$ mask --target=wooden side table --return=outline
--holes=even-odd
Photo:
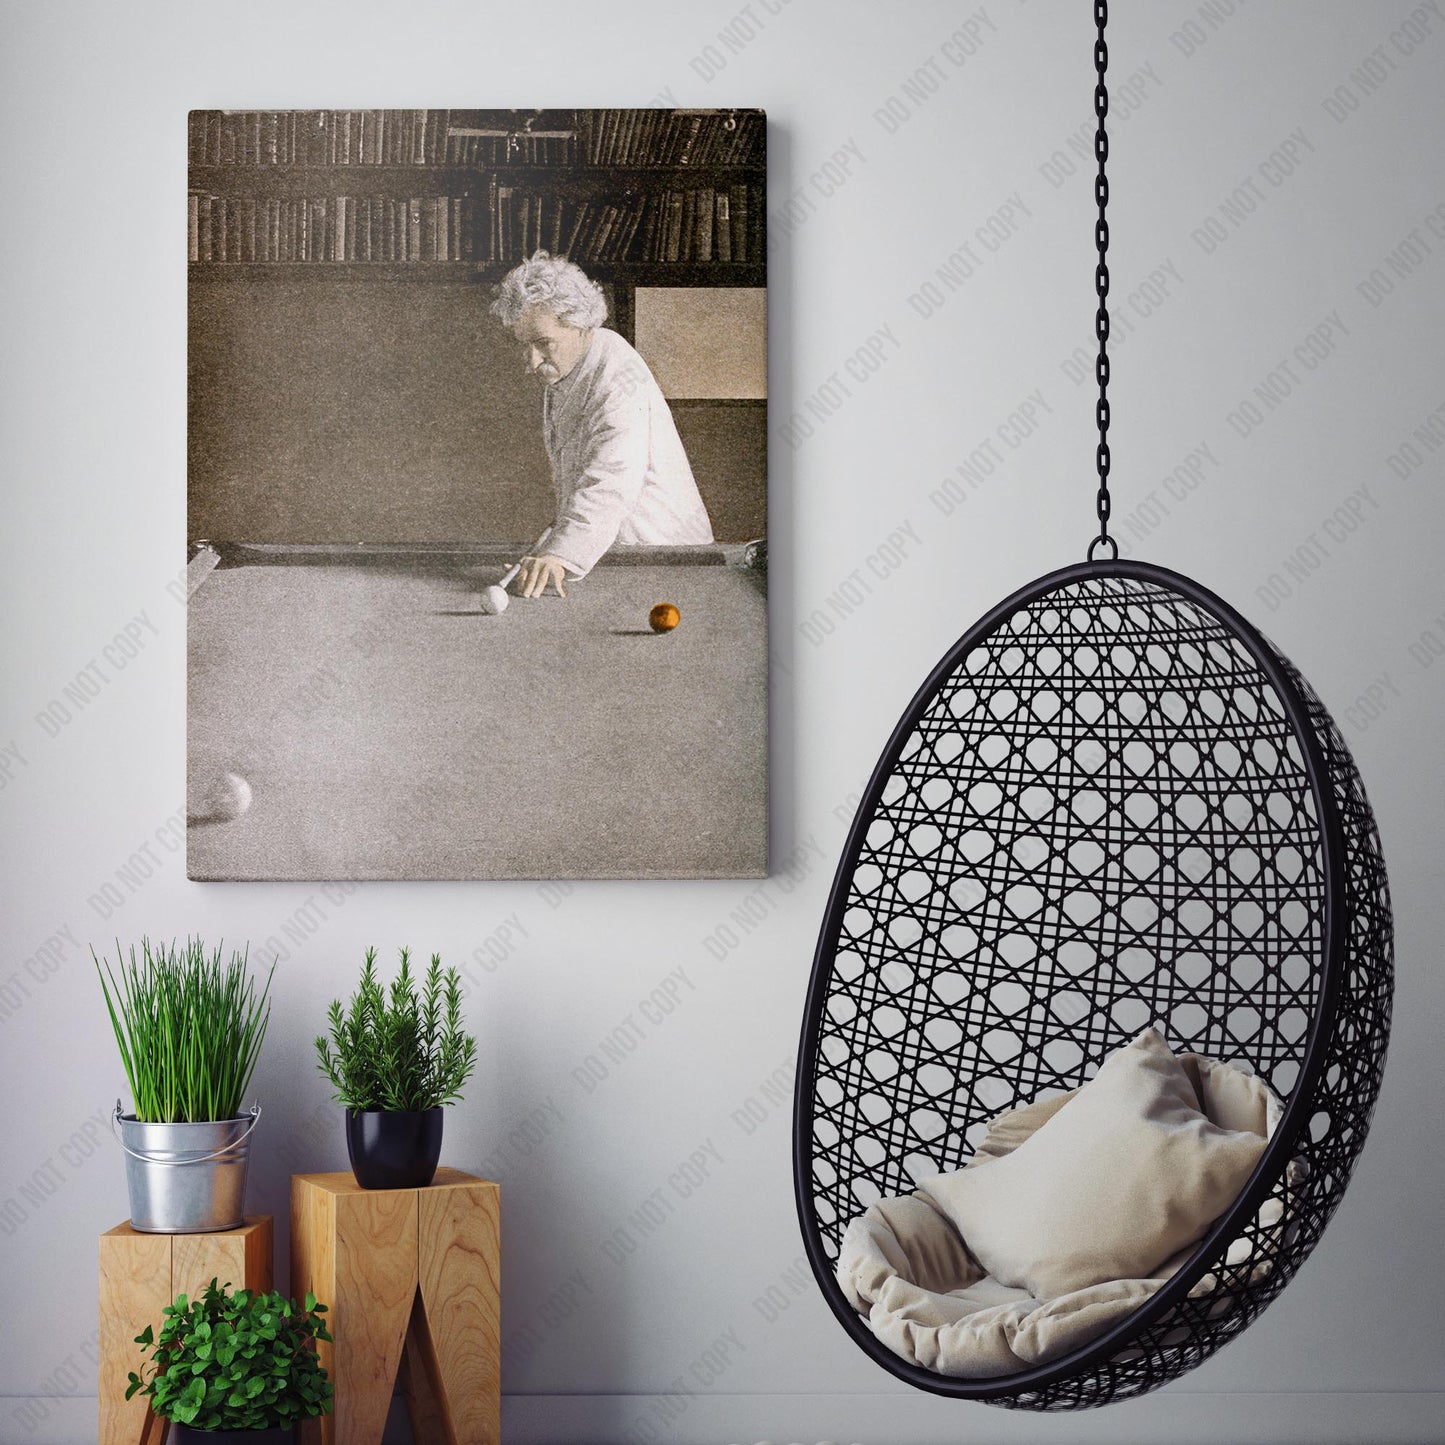
[[[318,1348],[335,1390],[334,1413],[303,1425],[300,1439],[314,1445],[380,1445],[394,1385],[400,1383],[406,1397],[416,1440],[454,1445],[500,1445],[500,1210],[498,1185],[443,1167],[425,1189],[365,1190],[347,1173],[293,1175],[291,1194],[291,1293],[300,1299],[308,1290],[328,1306],[327,1322],[334,1341]]]
[[[145,1353],[133,1340],[150,1323],[159,1334],[163,1310],[180,1292],[195,1297],[215,1278],[238,1289],[270,1290],[273,1276],[273,1227],[271,1215],[247,1216],[239,1229],[215,1233],[169,1235],[138,1232],[127,1221],[99,1236],[99,1445],[161,1445],[166,1425],[154,1415],[145,1396],[124,1400],[130,1371],[140,1372]]]

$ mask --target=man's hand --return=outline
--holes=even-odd
[[[549,584],[553,586],[558,596],[565,598],[566,565],[561,558],[550,554],[539,556],[529,556],[522,559],[516,585],[517,595],[526,598],[538,598],[544,594]]]

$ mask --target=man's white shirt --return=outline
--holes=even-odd
[[[612,544],[699,545],[714,541],[710,522],[668,404],[644,360],[622,336],[606,328],[597,328],[586,353],[569,374],[543,391],[543,430],[557,501],[556,521],[541,550],[561,558],[573,575],[584,576]]]

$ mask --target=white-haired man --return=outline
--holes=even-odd
[[[668,405],[644,360],[622,336],[604,326],[606,307],[601,288],[569,260],[540,251],[504,276],[490,308],[521,346],[527,372],[543,381],[543,435],[553,477],[557,511],[552,525],[522,562],[515,586],[521,597],[540,597],[549,585],[565,597],[565,579],[584,576],[614,542],[650,545],[695,545],[713,542],[711,525]]]

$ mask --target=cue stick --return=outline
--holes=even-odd
[[[504,575],[497,585],[505,590],[514,579],[520,570],[523,561],[519,559]],[[533,552],[527,555],[534,555],[545,544],[552,534],[554,527],[548,526],[534,544]]]

